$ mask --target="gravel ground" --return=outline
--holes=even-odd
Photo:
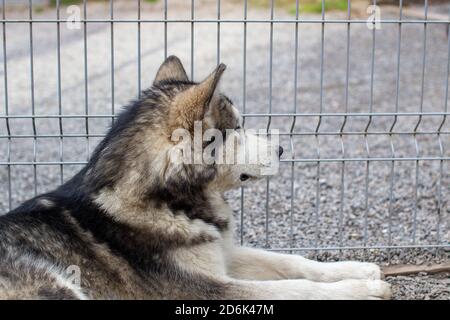
[[[238,237],[244,244],[274,249],[323,247],[361,247],[365,242],[368,246],[449,244],[450,240],[450,188],[449,161],[371,161],[321,162],[282,162],[279,175],[244,190],[243,225],[239,216],[241,211],[240,189],[227,195],[236,213]],[[294,86],[295,56],[295,24],[273,24],[272,82],[270,82],[270,24],[247,23],[245,95],[243,74],[244,28],[240,23],[222,23],[220,27],[220,59],[229,66],[221,87],[245,113],[303,113],[370,112],[396,112],[396,93],[398,25],[384,24],[375,34],[375,55],[372,63],[373,32],[363,24],[351,25],[348,88],[348,99],[346,104],[346,69],[347,27],[344,23],[325,25],[323,53],[323,79],[321,75],[321,24],[299,24],[298,84]],[[114,26],[114,104],[111,92],[111,49],[109,24],[97,23],[88,25],[88,104],[85,100],[83,30],[71,30],[61,26],[61,105],[63,114],[84,114],[88,107],[90,114],[112,114],[138,94],[137,29],[135,24],[119,23]],[[387,134],[369,135],[366,141],[363,135],[321,135],[316,139],[313,134],[319,123],[319,117],[297,117],[293,132],[299,133],[290,140],[283,135],[281,141],[285,149],[284,159],[316,159],[319,148],[321,158],[367,158],[367,144],[371,157],[391,157],[393,144],[395,157],[427,157],[450,156],[450,135],[441,134],[442,154],[437,134],[410,135],[420,118],[400,116],[396,122],[392,141]],[[443,112],[445,107],[445,86],[448,45],[445,25],[428,25],[426,32],[425,82],[422,89],[423,24],[404,24],[402,28],[398,106],[399,112]],[[34,24],[34,104],[36,114],[58,114],[57,36],[55,24]],[[7,29],[8,83],[9,112],[16,115],[31,114],[29,32],[27,24],[8,24]],[[179,56],[197,80],[206,75],[216,63],[217,23],[198,23],[194,30],[194,65],[191,60],[191,24],[173,23],[168,26],[168,52]],[[59,137],[37,139],[35,156],[33,138],[11,138],[10,161],[85,161],[101,137],[64,137],[62,144]],[[393,249],[293,251],[320,260],[355,259],[386,263],[419,263],[449,260],[449,250],[423,249]],[[79,170],[80,165],[45,166],[10,166],[13,207],[35,194],[50,190]],[[394,286],[394,299],[450,299],[449,274],[387,278]],[[145,22],[142,26],[142,87],[148,87],[164,55],[164,25]],[[110,119],[63,119],[64,135],[102,135],[110,123]],[[394,120],[393,116],[369,117],[347,117],[344,132],[363,132],[369,123],[369,132],[388,132]],[[9,211],[8,168],[0,165],[0,212]],[[169,1],[168,18],[190,19],[190,7],[182,1]],[[41,135],[60,134],[58,119],[36,119],[36,132]],[[215,19],[217,15],[215,3],[197,0],[195,18]],[[10,119],[12,135],[33,135],[31,119]],[[243,6],[238,2],[225,2],[221,11],[222,19],[243,18]],[[340,132],[345,117],[322,117],[319,132]],[[117,0],[115,18],[132,19],[136,17],[136,5]],[[422,116],[418,130],[424,132],[437,131],[443,116]],[[150,4],[144,3],[142,18],[157,19],[164,17],[162,3]],[[283,133],[290,132],[292,117],[272,118],[271,128],[277,128]],[[108,7],[97,3],[88,6],[90,18],[108,18]],[[267,9],[249,7],[248,19],[267,19],[271,16]],[[247,118],[246,127],[267,128],[268,118]],[[0,161],[8,161],[8,140],[0,139]],[[17,10],[6,13],[8,18],[25,18],[28,12]],[[53,18],[56,14],[50,10],[35,13],[36,18]],[[3,63],[0,67],[0,96],[4,96]],[[275,18],[291,18],[283,8],[275,11]],[[8,133],[3,119],[0,123],[0,136]],[[450,132],[450,122],[446,121],[441,131]],[[326,14],[328,18],[342,18],[340,13]],[[317,20],[317,16],[300,15]],[[0,109],[5,110],[3,98]]]

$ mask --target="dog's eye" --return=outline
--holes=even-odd
[[[241,126],[237,126],[235,129],[235,131],[242,129],[241,128]]]
[[[249,176],[245,174],[241,174],[240,176],[240,180],[243,181],[245,181],[249,179],[250,177]]]

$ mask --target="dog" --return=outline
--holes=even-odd
[[[241,117],[230,99],[218,92],[218,85],[226,67],[222,63],[200,83],[190,82],[181,62],[176,56],[170,56],[161,64],[151,88],[143,92],[140,98],[127,106],[113,124],[103,141],[99,143],[87,165],[69,181],[52,192],[35,197],[0,218],[0,299],[389,299],[391,286],[382,280],[382,273],[376,264],[357,262],[322,263],[309,260],[297,255],[281,254],[233,245],[233,212],[224,199],[223,192],[263,177],[262,171],[267,165],[267,161],[235,164],[214,162],[187,163],[179,160],[191,147],[179,136],[174,138],[173,132],[180,129],[188,138],[194,135],[196,124],[203,130],[215,129],[222,141],[215,154],[242,154],[254,144],[262,145],[266,155],[260,159],[279,159],[283,148],[262,135],[248,134],[241,128]],[[227,147],[227,132],[236,132],[236,142]],[[200,141],[200,150],[204,151],[212,142]]]

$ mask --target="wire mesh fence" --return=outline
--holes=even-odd
[[[122,105],[150,85],[152,76],[164,57],[174,53],[181,57],[192,79],[201,78],[215,63],[224,62],[229,66],[222,90],[230,94],[243,115],[245,127],[278,128],[285,151],[279,175],[250,188],[242,189],[228,196],[236,213],[241,244],[260,246],[273,250],[295,252],[414,249],[450,249],[449,195],[450,191],[449,159],[450,128],[448,118],[450,50],[448,5],[430,6],[427,0],[411,15],[401,0],[394,6],[378,7],[376,1],[364,3],[363,12],[355,13],[354,7],[362,2],[348,0],[345,11],[328,13],[324,0],[319,13],[302,12],[302,1],[292,1],[290,10],[277,6],[278,1],[270,0],[265,7],[254,2],[194,1],[82,1],[68,8],[57,0],[52,7],[41,8],[36,1],[25,1],[25,9],[9,9],[8,1],[2,0],[2,108],[0,132],[0,171],[1,186],[0,207],[4,213],[31,196],[50,190],[68,179],[88,161],[92,149],[104,135]]]

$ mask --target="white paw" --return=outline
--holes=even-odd
[[[392,294],[391,289],[391,285],[388,283],[384,281],[378,280],[369,280],[368,282],[367,280],[368,294],[368,299],[377,299],[375,300],[381,299],[386,300],[391,298]]]
[[[371,263],[357,262],[349,261],[347,262],[338,262],[327,265],[328,271],[327,269],[326,275],[323,280],[328,281],[338,281],[348,279],[357,279],[380,280],[384,278],[381,268],[375,264]]]
[[[371,263],[357,263],[357,264],[354,268],[354,279],[363,279],[376,280],[380,280],[384,279],[384,276],[382,272],[380,267],[378,265]]]
[[[336,283],[341,285],[342,291],[342,298],[346,299],[369,300],[383,300],[391,298],[391,286],[387,282],[379,280],[361,280],[352,279],[348,280],[344,280]]]

